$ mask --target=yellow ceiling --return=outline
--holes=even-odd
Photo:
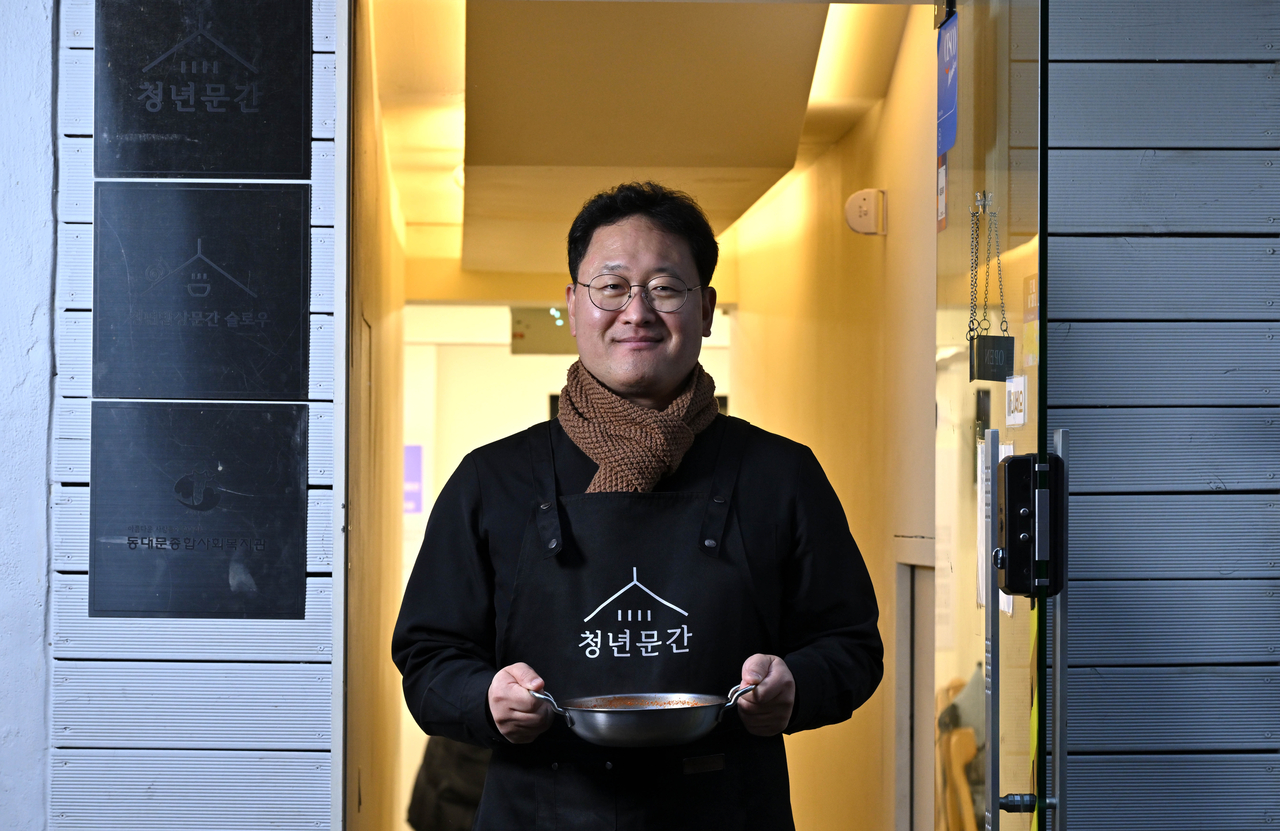
[[[831,5],[794,3],[599,2],[570,0],[375,0],[376,62],[385,136],[405,224],[408,257],[454,260],[463,271],[564,273],[564,233],[581,203],[598,190],[626,180],[652,178],[693,193],[707,211],[717,232],[724,229],[795,165],[841,137],[885,93],[906,18],[905,5]]]

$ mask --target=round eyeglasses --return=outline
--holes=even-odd
[[[683,307],[690,292],[697,290],[702,286],[687,287],[683,281],[674,277],[657,277],[645,284],[631,284],[620,276],[607,273],[598,275],[587,284],[575,280],[575,284],[587,287],[589,300],[602,311],[620,311],[628,305],[637,290],[654,311],[662,313],[672,313]]]

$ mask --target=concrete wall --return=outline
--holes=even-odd
[[[935,38],[930,7],[913,7],[886,98],[812,165],[786,179],[723,235],[728,271],[736,273],[738,308],[734,314],[732,365],[735,414],[811,446],[840,496],[876,586],[881,611],[880,628],[886,643],[886,676],[877,694],[846,723],[788,737],[796,824],[807,831],[888,828],[894,826],[895,670],[893,655],[897,562],[933,562],[934,327],[935,293]],[[844,223],[842,209],[848,194],[867,186],[887,189],[888,235],[874,238],[853,234]]]
[[[0,496],[0,680],[0,813],[5,827],[19,831],[44,828],[48,770],[46,702],[49,660],[44,636],[48,593],[47,484],[48,427],[51,409],[53,260],[55,247],[53,206],[54,168],[52,116],[54,12],[52,0],[0,4],[0,51],[7,67],[0,75],[0,316]]]

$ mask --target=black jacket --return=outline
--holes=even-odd
[[[787,733],[843,721],[872,694],[883,675],[883,648],[877,627],[878,610],[871,581],[838,499],[811,450],[801,445],[753,426],[747,442],[729,520],[739,526],[758,596],[776,613],[777,642],[772,652],[784,658],[796,681],[796,701]],[[509,606],[521,544],[537,503],[531,472],[529,434],[524,431],[474,451],[465,458],[435,501],[418,559],[410,577],[392,641],[392,657],[404,676],[404,690],[409,710],[425,732],[489,747],[505,743],[489,716],[486,693],[495,673],[495,637]],[[707,492],[715,462],[715,449],[726,418],[720,417],[696,439],[677,470],[657,483],[656,491]],[[554,420],[551,426],[559,493],[584,494],[597,468]]]

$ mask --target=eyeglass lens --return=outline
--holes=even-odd
[[[679,310],[685,303],[690,290],[683,281],[673,277],[658,277],[643,285],[632,285],[618,275],[602,274],[592,279],[588,286],[589,297],[595,306],[605,311],[615,311],[624,308],[630,299],[634,290],[638,290],[655,311],[668,313]]]

